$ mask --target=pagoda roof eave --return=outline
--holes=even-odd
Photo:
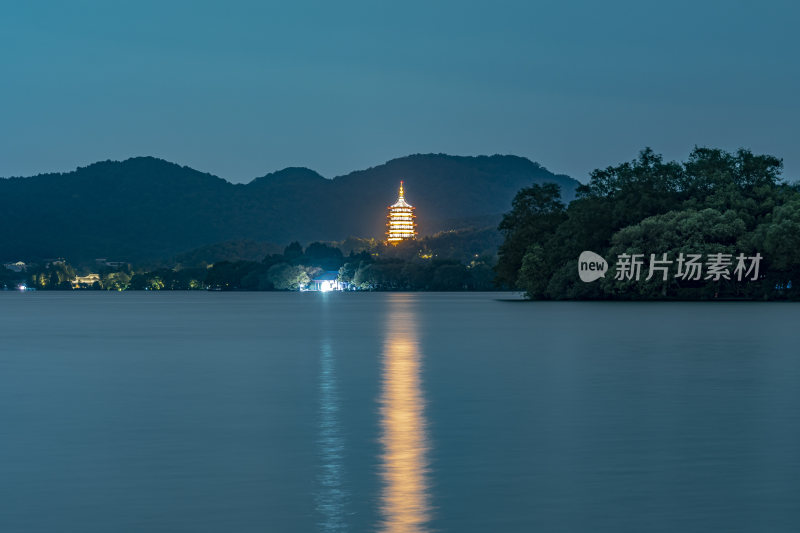
[[[413,206],[409,204],[403,199],[401,198],[394,204],[388,207],[392,208],[397,207],[413,208]]]

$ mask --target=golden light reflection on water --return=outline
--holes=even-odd
[[[412,533],[429,531],[426,525],[429,521],[431,512],[428,479],[428,446],[424,408],[425,400],[421,389],[420,366],[421,357],[417,336],[415,317],[413,309],[414,296],[393,294],[389,296],[389,312],[383,351],[382,392],[380,400],[382,457],[381,466],[382,487],[381,502],[382,521],[381,531],[396,533]]]

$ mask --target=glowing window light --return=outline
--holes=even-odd
[[[406,202],[404,198],[404,193],[403,180],[400,184],[398,199],[396,203],[388,207],[387,224],[387,243],[396,244],[404,240],[413,239],[417,236],[414,210],[415,208]]]

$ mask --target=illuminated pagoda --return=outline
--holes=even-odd
[[[414,239],[417,235],[414,211],[414,207],[410,205],[405,201],[404,194],[403,181],[400,181],[399,196],[397,202],[388,207],[387,238],[387,243],[396,244],[404,240]]]

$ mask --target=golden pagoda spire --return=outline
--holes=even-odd
[[[397,202],[388,208],[387,223],[387,243],[396,244],[401,241],[415,238],[417,234],[414,211],[414,207],[406,202],[404,196],[404,182],[400,180],[399,194]]]

